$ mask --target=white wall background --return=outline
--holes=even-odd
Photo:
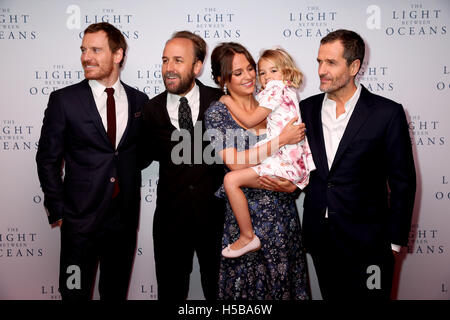
[[[357,31],[365,39],[368,48],[364,68],[361,73],[361,82],[373,92],[402,103],[408,115],[418,178],[418,188],[409,248],[405,252],[397,277],[395,297],[399,299],[450,299],[450,174],[448,165],[450,154],[448,140],[450,136],[450,77],[449,44],[450,4],[449,0],[393,1],[383,0],[339,1],[327,0],[315,1],[283,0],[267,2],[234,0],[160,1],[118,0],[114,1],[50,0],[44,1],[0,0],[0,86],[1,90],[0,131],[0,299],[58,299],[59,230],[49,228],[42,202],[43,198],[36,173],[35,156],[44,111],[51,91],[83,80],[80,56],[81,33],[92,22],[109,21],[123,31],[129,43],[128,57],[121,79],[152,97],[164,90],[160,72],[162,52],[165,42],[174,31],[186,29],[199,33],[208,43],[210,50],[219,42],[234,41],[244,44],[257,59],[261,49],[282,46],[290,52],[305,75],[305,84],[300,90],[301,99],[319,93],[316,57],[320,39],[330,31],[345,28]],[[139,233],[138,247],[129,294],[129,299],[157,299],[153,256],[152,223],[158,167],[156,163],[143,172],[141,223]],[[196,262],[189,297],[193,299],[203,299]],[[314,272],[309,259],[313,298],[320,299]],[[201,79],[206,84],[212,85],[208,58]],[[303,195],[297,203],[301,214]]]

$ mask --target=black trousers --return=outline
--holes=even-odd
[[[346,299],[361,300],[389,300],[391,295],[394,267],[395,259],[389,246],[383,249],[364,251],[358,250],[358,246],[356,243],[342,246],[342,239],[335,239],[336,234],[333,230],[333,227],[326,223],[326,228],[325,237],[318,249],[311,253],[316,271],[323,300],[342,300]]]
[[[120,221],[119,199],[117,198],[112,201],[104,220],[95,232],[84,234],[78,233],[74,227],[65,225],[64,220],[61,229],[61,247],[59,284],[62,300],[88,300],[92,299],[98,265],[100,265],[99,286],[100,300],[126,300],[136,247],[137,233],[136,228],[128,228]]]
[[[194,252],[196,252],[200,268],[201,284],[206,301],[212,301],[217,300],[219,271],[223,225],[224,207],[222,202],[217,206],[210,206],[207,213],[203,212],[203,217],[193,208],[188,205],[176,212],[156,209],[154,217],[153,230],[153,239],[156,274],[159,300],[178,301],[186,300],[188,296],[190,275],[192,271]]]

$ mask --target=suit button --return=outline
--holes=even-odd
[[[334,184],[330,182],[328,182],[328,185],[327,185],[329,189],[333,188],[334,186]]]
[[[189,189],[192,190],[194,190],[194,186],[193,185],[189,185]]]
[[[116,179],[113,177],[111,177],[110,180],[110,182],[114,183]]]
[[[117,151],[115,151],[114,155],[115,153],[115,156],[118,156],[119,152]]]

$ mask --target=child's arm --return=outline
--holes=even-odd
[[[230,111],[237,119],[239,121],[247,128],[251,128],[255,126],[261,122],[265,120],[272,110],[265,108],[261,106],[258,107],[254,110],[250,112],[238,107],[230,96],[224,94],[219,101],[226,105]]]
[[[265,143],[242,151],[238,151],[234,148],[229,148],[219,151],[219,154],[223,160],[224,164],[228,166],[231,170],[236,170],[250,167],[260,163],[265,159],[275,153],[280,148],[288,144],[294,144],[304,139],[305,134],[304,131],[304,126],[298,125],[294,125],[294,122],[298,120],[298,117],[294,117],[281,131],[280,135]]]

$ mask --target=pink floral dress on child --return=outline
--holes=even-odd
[[[274,154],[266,159],[258,165],[252,167],[259,176],[267,175],[285,178],[295,184],[301,189],[305,188],[309,181],[310,172],[316,169],[306,136],[300,143],[293,145],[287,145],[282,147]],[[298,120],[295,124],[301,123],[301,119],[299,111],[299,105],[296,93],[293,88],[286,85],[283,81],[277,80],[273,80],[267,83],[266,88],[257,95],[257,100],[260,106],[273,110],[267,117],[267,138],[261,141],[256,145],[261,145],[278,136],[289,121],[298,116]]]

